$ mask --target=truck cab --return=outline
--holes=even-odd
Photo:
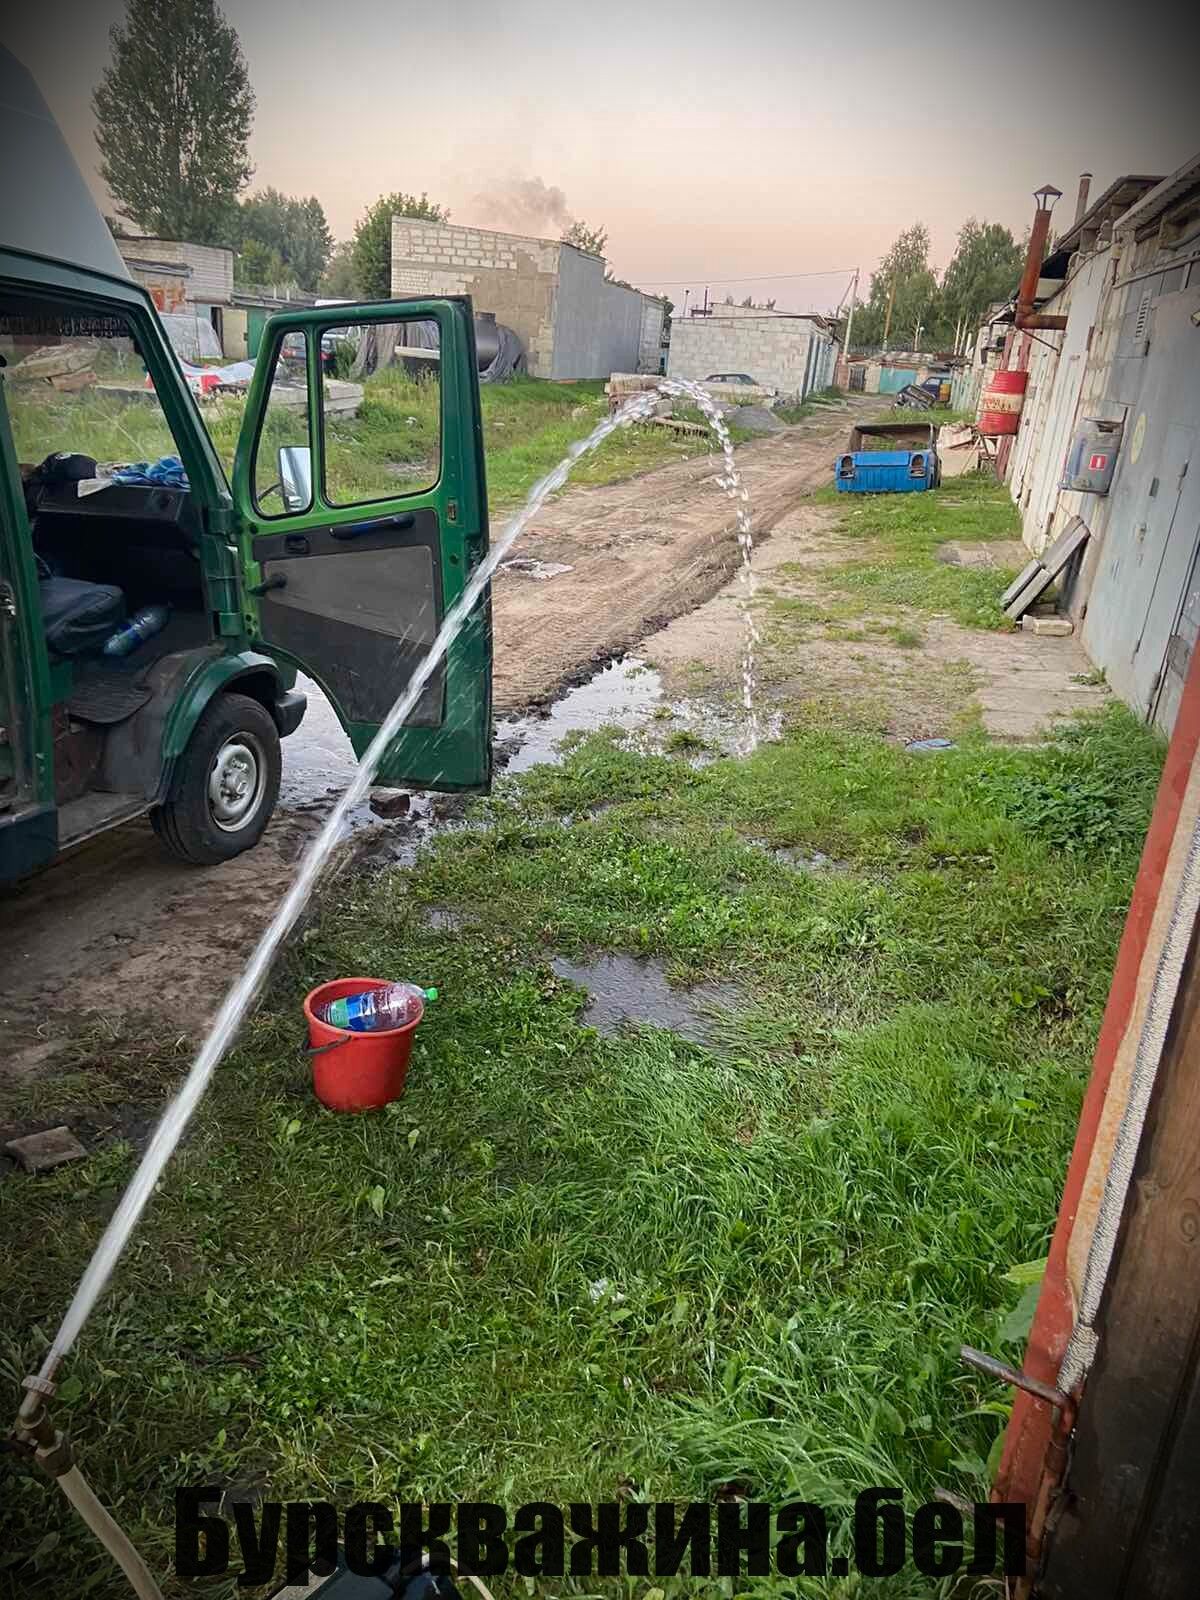
[[[0,50],[0,120],[8,154],[0,184],[0,883],[20,877],[91,835],[147,813],[166,848],[190,863],[214,865],[257,844],[277,800],[283,739],[297,729],[306,708],[298,671],[321,686],[361,756],[488,546],[482,434],[470,300],[454,297],[329,306],[271,318],[248,385],[189,385],[147,292],[134,282],[29,74]],[[430,679],[408,723],[386,753],[377,781],[451,791],[486,789],[491,778],[491,615],[485,600]],[[370,330],[398,344],[414,320],[438,347],[412,428],[396,438],[349,414],[321,352]],[[148,612],[154,628],[129,629],[128,621]]]

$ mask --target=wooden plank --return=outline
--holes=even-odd
[[[1083,1395],[1059,1516],[1049,1532],[1045,1573],[1035,1592],[1047,1600],[1193,1600],[1200,1586],[1200,1244],[1200,968],[1195,931],[1151,1101],[1107,1288],[1096,1327],[1099,1338],[1097,1359]]]
[[[1012,601],[1004,607],[1004,614],[1014,620],[1019,620],[1024,613],[1052,583],[1053,577],[1039,562],[1033,575]]]
[[[1022,569],[1014,580],[1001,596],[1001,607],[1007,607],[1024,589],[1041,569],[1041,563],[1038,559],[1034,558]]]
[[[1051,578],[1057,577],[1065,568],[1069,560],[1082,546],[1090,536],[1087,526],[1079,516],[1074,516],[1069,521],[1063,531],[1040,559]]]

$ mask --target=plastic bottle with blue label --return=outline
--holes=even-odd
[[[109,657],[124,657],[134,652],[141,644],[161,631],[166,625],[170,616],[170,607],[162,603],[142,608],[116,630],[103,644],[103,653]]]
[[[340,998],[326,1003],[316,1013],[321,1020],[334,1027],[356,1032],[372,1032],[397,1029],[420,1020],[426,1002],[436,1000],[438,995],[437,988],[425,988],[406,982],[396,982],[382,988]]]

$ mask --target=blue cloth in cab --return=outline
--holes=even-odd
[[[134,463],[122,466],[112,473],[112,481],[117,484],[127,486],[139,485],[176,488],[187,491],[190,486],[180,457],[168,454],[152,464],[145,462]]]

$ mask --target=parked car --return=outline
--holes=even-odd
[[[713,383],[764,388],[769,387],[761,384],[754,378],[744,373],[725,373],[721,374],[710,374],[703,382],[708,383]]]

